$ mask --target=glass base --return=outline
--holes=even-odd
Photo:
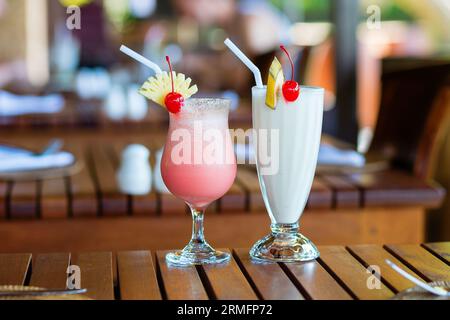
[[[255,243],[255,244],[250,251],[250,256],[254,259],[261,262],[301,262],[313,260],[319,257],[320,253],[314,244],[307,238],[298,232],[298,223],[292,224],[272,224],[271,228],[272,232],[262,239]]]
[[[230,254],[225,252],[218,251],[214,249],[208,244],[195,244],[189,243],[182,251],[171,252],[166,255],[166,261],[169,265],[180,266],[187,266],[209,264],[217,264],[227,262],[230,260]]]

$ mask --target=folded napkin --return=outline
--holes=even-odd
[[[43,114],[56,113],[62,110],[64,103],[64,99],[60,94],[55,94],[44,96],[23,96],[15,95],[5,91],[0,91],[0,116],[15,116],[27,114]]]
[[[44,155],[36,155],[30,151],[24,149],[6,146],[0,146],[0,173],[7,173],[25,171],[49,169],[67,167],[75,162],[75,158],[71,153],[65,152],[61,152]]]
[[[361,154],[355,151],[351,150],[342,150],[330,145],[321,143],[318,156],[318,165],[340,166],[353,167],[363,167],[365,164],[365,157]],[[253,144],[247,146],[243,144],[235,144],[235,150],[238,162],[239,163],[248,163],[251,159],[253,164],[255,155]]]
[[[26,156],[34,154],[31,151],[24,149],[16,147],[4,145],[0,145],[0,159],[4,158],[5,157],[22,156]]]

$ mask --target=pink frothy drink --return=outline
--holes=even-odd
[[[212,202],[220,198],[229,190],[236,176],[236,163],[232,143],[228,129],[228,110],[226,100],[208,99],[190,99],[180,113],[170,115],[170,126],[161,165],[162,176],[167,187],[172,193],[198,209],[202,209]]]
[[[234,181],[237,169],[233,146],[228,128],[229,101],[221,99],[188,99],[179,113],[170,113],[170,125],[161,165],[161,171],[163,179],[167,187],[174,195],[183,200],[191,207],[194,220],[192,240],[184,250],[168,255],[166,259],[170,262],[183,265],[193,264],[214,263],[225,261],[229,259],[229,254],[216,251],[207,244],[203,237],[203,215],[206,208],[210,203],[222,197],[229,189]]]

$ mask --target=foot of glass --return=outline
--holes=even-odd
[[[171,252],[166,255],[166,259],[167,263],[176,266],[187,266],[209,264],[215,264],[222,263],[226,262],[230,260],[230,254],[228,253],[214,250],[212,247],[205,243],[197,244],[189,243],[182,251]]]
[[[250,251],[250,256],[257,261],[266,262],[298,262],[314,260],[319,257],[320,253],[314,244],[308,239],[298,232],[298,223],[292,224],[271,224],[271,233],[257,242],[255,244]]]
[[[188,245],[182,251],[171,252],[166,255],[166,262],[171,265],[178,266],[187,266],[209,264],[217,264],[226,262],[230,260],[230,255],[229,253],[217,251],[208,244],[204,238],[203,227],[204,209],[199,210],[190,205],[193,218],[192,235],[191,239]]]

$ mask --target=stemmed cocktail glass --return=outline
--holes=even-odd
[[[203,222],[205,210],[209,204],[223,196],[229,189],[234,181],[237,169],[233,146],[228,126],[228,117],[231,101],[224,99],[195,99],[191,98],[198,90],[197,86],[192,84],[192,80],[184,74],[173,71],[170,57],[166,56],[170,72],[163,72],[159,66],[126,46],[121,46],[120,50],[127,55],[145,65],[154,71],[155,75],[147,79],[139,91],[144,96],[166,109],[169,113],[170,121],[169,130],[161,161],[161,174],[166,186],[173,194],[187,203],[191,210],[193,219],[192,234],[191,240],[183,250],[168,253],[165,258],[169,264],[180,266],[219,263],[227,261],[231,258],[228,253],[214,250],[205,240]]]
[[[209,204],[223,196],[229,189],[233,183],[236,175],[236,160],[230,134],[228,128],[228,117],[230,101],[223,99],[188,99],[179,113],[170,113],[170,124],[161,164],[161,171],[163,179],[167,187],[173,194],[187,203],[191,210],[193,219],[192,234],[191,240],[183,250],[167,253],[166,260],[171,264],[183,266],[202,264],[221,263],[230,259],[230,255],[224,252],[216,251],[205,241],[203,223],[205,210]]]

